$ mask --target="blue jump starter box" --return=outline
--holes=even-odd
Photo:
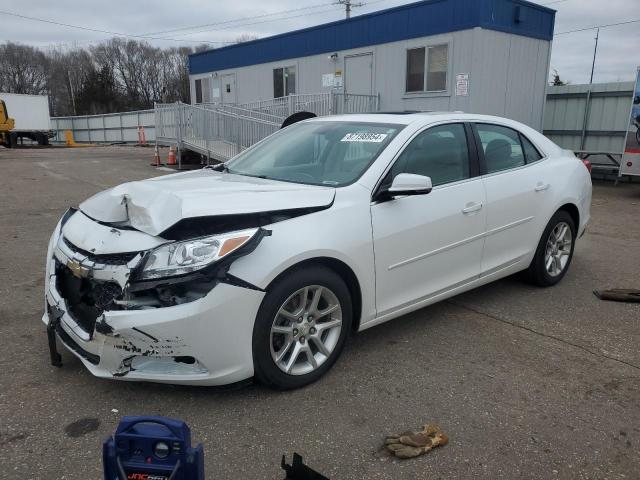
[[[190,430],[185,422],[157,416],[124,416],[113,435],[103,442],[104,480],[204,480],[204,453],[202,443],[192,448]]]

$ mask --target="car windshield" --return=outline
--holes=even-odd
[[[283,181],[315,185],[342,186],[352,183],[360,177],[395,136],[405,126],[401,125],[359,122],[311,121],[292,125],[280,131],[249,150],[241,154],[227,164],[229,173],[253,176]]]

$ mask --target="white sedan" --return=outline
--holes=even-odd
[[[78,357],[94,375],[116,379],[204,385],[230,384],[254,377],[268,386],[285,389],[299,387],[319,379],[336,362],[351,332],[363,330],[486,283],[522,271],[536,284],[547,287],[560,281],[570,266],[576,240],[582,235],[590,218],[591,178],[582,161],[525,125],[504,118],[456,113],[350,115],[316,118],[291,125],[262,141],[223,165],[121,185],[96,195],[63,215],[50,240],[46,268],[46,307],[43,320],[47,327],[52,363],[60,365],[59,342]]]

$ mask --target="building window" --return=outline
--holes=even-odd
[[[448,44],[439,45],[409,49],[407,51],[406,92],[435,92],[447,90],[448,50]]]
[[[196,79],[195,82],[195,92],[196,94],[195,103],[202,103],[202,84],[200,79]]]
[[[425,47],[421,48],[411,49],[407,50],[407,64],[406,87],[406,91],[409,92],[424,91],[424,78],[425,56]]]
[[[210,78],[204,78],[200,79],[195,79],[195,90],[196,96],[195,103],[208,103],[211,101]]]
[[[273,70],[274,90],[274,99],[296,93],[295,83],[296,83],[296,66],[288,66],[290,67],[277,68]]]
[[[426,91],[442,91],[446,90],[447,80],[448,54],[448,45],[444,45],[432,46],[428,48],[428,60],[427,83]]]

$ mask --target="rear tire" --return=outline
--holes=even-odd
[[[534,257],[529,267],[525,272],[526,279],[535,284],[544,287],[552,286],[558,283],[564,276],[568,270],[573,256],[576,236],[576,227],[572,217],[565,210],[558,210],[550,220],[541,237]]]
[[[268,290],[257,315],[253,333],[253,354],[255,379],[270,387],[285,390],[299,388],[316,381],[330,369],[342,352],[352,324],[352,303],[349,290],[343,279],[331,269],[318,265],[294,270],[275,282]]]

